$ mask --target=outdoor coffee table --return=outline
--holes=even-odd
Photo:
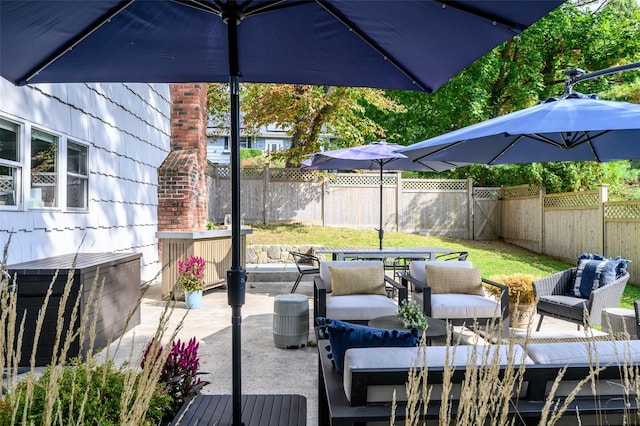
[[[431,345],[432,338],[443,337],[447,335],[448,325],[446,321],[429,317],[427,317],[427,324],[428,326],[426,330],[421,332],[426,334],[427,345]],[[374,318],[368,321],[368,327],[395,330],[401,330],[405,329],[403,322],[394,315],[388,315]]]

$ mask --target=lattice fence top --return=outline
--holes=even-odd
[[[328,181],[330,185],[349,186],[380,186],[380,178],[379,174],[336,174],[329,176]],[[397,176],[385,174],[383,177],[383,186],[396,186]]]
[[[549,194],[544,196],[544,208],[556,208],[560,209],[571,208],[596,208],[599,204],[599,193],[595,191],[590,191],[586,192],[581,192],[557,194]]]
[[[320,180],[319,175],[317,171],[296,169],[270,169],[270,179],[273,180],[296,181],[315,181]]]
[[[540,188],[536,186],[522,185],[520,186],[507,187],[503,188],[503,196],[506,200],[506,198],[525,198],[534,197],[539,196]]]
[[[640,201],[636,202],[612,203],[604,203],[604,212],[605,220],[617,220],[640,221]]]
[[[468,180],[452,180],[430,179],[402,179],[402,190],[429,191],[468,191]]]
[[[478,187],[474,189],[473,193],[475,199],[500,199],[501,189],[500,187]]]

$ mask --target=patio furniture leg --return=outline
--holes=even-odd
[[[536,329],[536,331],[540,331],[540,329],[544,316],[545,315],[539,314],[540,316]]]
[[[303,276],[302,274],[299,274],[290,292],[291,293],[295,293],[298,286]]]

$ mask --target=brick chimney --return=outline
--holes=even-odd
[[[158,231],[200,231],[206,229],[208,196],[205,175],[207,163],[206,156],[206,141],[207,113],[206,109],[207,91],[207,83],[186,83],[182,84],[171,84],[171,151],[158,170],[159,185],[158,190]]]

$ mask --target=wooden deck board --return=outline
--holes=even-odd
[[[306,426],[306,397],[299,395],[285,394],[287,395],[242,395],[242,421],[245,426]],[[201,426],[219,426],[230,425],[232,421],[232,400],[231,395],[201,395],[195,397],[179,411],[171,425],[176,426],[196,425]]]

